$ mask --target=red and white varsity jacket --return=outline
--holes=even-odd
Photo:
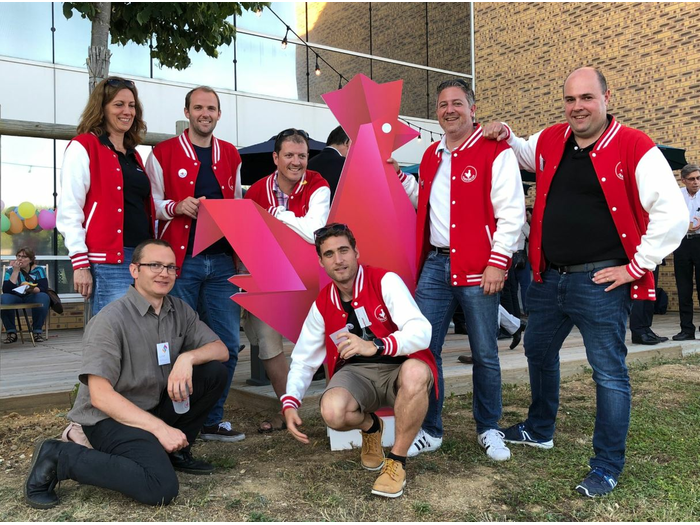
[[[636,279],[631,286],[632,299],[655,300],[653,269],[669,254],[678,247],[688,228],[687,210],[674,176],[663,155],[650,138],[642,132],[622,125],[613,119],[590,153],[591,160],[624,249],[630,261],[627,272]],[[509,136],[507,140],[515,152],[521,166],[536,173],[536,198],[533,210],[530,238],[530,259],[535,280],[542,283],[541,273],[545,270],[545,259],[542,250],[542,223],[548,192],[572,130],[567,124],[557,124],[526,139],[515,137],[508,127]]]
[[[87,268],[93,263],[122,264],[124,215],[123,176],[117,154],[109,147],[101,143],[98,137],[90,132],[76,137],[66,147],[61,173],[61,191],[57,210],[56,227],[63,235],[74,269]],[[146,207],[150,231],[153,236],[155,223],[155,210],[152,195]],[[140,155],[136,152],[135,157],[140,169],[145,172]]]
[[[480,284],[486,266],[491,266],[505,270],[509,268],[525,218],[525,203],[520,174],[513,151],[504,143],[484,139],[481,126],[477,125],[473,133],[458,147],[452,151],[450,193],[440,197],[444,207],[450,209],[450,239],[452,286],[476,286]],[[445,137],[439,142],[432,144],[426,151],[421,162],[418,182],[411,176],[401,173],[400,180],[417,210],[417,266],[420,271],[431,248],[429,214],[432,185],[443,157],[446,141]]]
[[[200,165],[186,129],[181,135],[165,141],[157,145],[149,156],[146,165],[146,170],[150,179],[159,223],[159,237],[169,242],[175,252],[177,265],[181,266],[187,252],[189,235],[192,219],[185,215],[175,215],[175,208],[178,203],[188,197],[195,197],[194,191]],[[241,198],[242,194],[240,178],[241,158],[234,144],[212,137],[212,168],[225,199]]]
[[[314,232],[325,225],[328,218],[330,206],[330,190],[328,182],[317,172],[308,170],[294,187],[288,201],[288,210],[279,205],[274,190],[274,185],[277,172],[254,183],[246,193],[245,198],[251,199],[289,227],[310,243],[314,244]]]
[[[429,347],[432,331],[430,323],[421,313],[405,284],[397,274],[381,269],[360,265],[354,283],[354,296],[351,303],[355,309],[363,306],[371,323],[370,330],[385,342],[384,356],[406,356],[424,361],[432,371],[437,396],[437,365]],[[281,398],[283,409],[299,407],[316,371],[326,358],[328,364],[329,378],[335,373],[339,354],[335,344],[329,335],[345,327],[348,316],[341,304],[340,293],[334,283],[329,283],[320,293],[310,310],[292,354],[292,361],[287,379],[286,392]]]

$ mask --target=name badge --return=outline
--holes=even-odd
[[[157,354],[158,364],[161,366],[166,365],[171,363],[170,358],[169,347],[169,343],[165,342],[166,343],[161,343],[157,344]]]
[[[354,310],[361,328],[365,328],[372,325],[367,315],[364,307],[360,307],[355,309]]]

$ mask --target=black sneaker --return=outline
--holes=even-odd
[[[527,430],[524,423],[518,423],[502,431],[504,435],[504,441],[509,443],[520,444],[536,447],[536,448],[549,449],[553,448],[553,440],[539,440],[534,438]]]
[[[58,482],[57,471],[58,456],[62,442],[54,439],[48,439],[40,442],[35,446],[31,466],[24,487],[25,502],[33,508],[42,509],[52,508],[58,504],[59,500],[54,490]]]
[[[231,423],[227,421],[211,426],[203,426],[201,430],[200,437],[206,441],[217,441],[231,443],[241,441],[245,439],[245,434],[232,429]]]
[[[582,495],[593,498],[597,496],[601,496],[609,494],[617,485],[617,481],[614,476],[610,474],[607,470],[601,467],[594,467],[580,484],[576,486],[575,490]]]
[[[172,465],[175,470],[196,475],[205,475],[212,474],[214,470],[214,466],[204,461],[195,459],[193,457],[189,447],[179,451],[168,454]]]

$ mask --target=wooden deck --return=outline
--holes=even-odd
[[[3,345],[0,349],[0,413],[14,411],[26,413],[47,408],[68,406],[70,393],[77,381],[77,375],[81,362],[81,346],[82,330],[51,331],[49,340],[33,348],[30,342]],[[271,386],[250,386],[245,382],[250,376],[250,344],[242,331],[241,342],[247,346],[241,353],[228,403],[261,411],[274,409],[276,402]],[[467,336],[448,334],[443,350],[443,364],[446,388],[446,394],[463,394],[472,390],[472,366],[459,363],[456,357],[468,350]],[[681,343],[672,341],[653,346],[632,345],[628,335],[629,360],[647,360],[662,355],[672,357],[700,351],[700,339]],[[528,381],[527,366],[522,344],[512,351],[507,348],[511,340],[500,340],[499,346],[503,383],[520,383]],[[575,329],[567,339],[560,354],[562,375],[568,375],[579,372],[587,364],[581,336]],[[658,334],[670,337],[678,331],[678,317],[675,312],[664,316],[657,316],[653,327]],[[312,385],[305,399],[304,410],[315,410],[318,405],[315,401],[325,385],[324,381],[315,381]],[[290,354],[293,346],[288,340],[285,344],[285,353]]]

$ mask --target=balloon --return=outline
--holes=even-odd
[[[32,215],[32,216],[26,219],[24,219],[24,227],[29,230],[34,230],[38,225],[38,216],[36,215]]]
[[[26,219],[30,218],[35,215],[36,211],[35,207],[32,203],[25,201],[20,204],[17,209],[18,210],[18,214],[22,219]]]
[[[9,213],[10,226],[9,231],[12,234],[17,234],[23,231],[24,226],[19,216],[13,211]]]
[[[1,214],[1,228],[0,228],[2,232],[7,232],[10,228],[10,221],[8,217],[4,214]]]
[[[4,211],[5,205],[4,201],[0,199],[0,211],[1,213],[3,209]]]
[[[54,228],[56,223],[56,217],[53,210],[45,210],[40,210],[38,217],[38,223],[41,228],[45,230]]]

